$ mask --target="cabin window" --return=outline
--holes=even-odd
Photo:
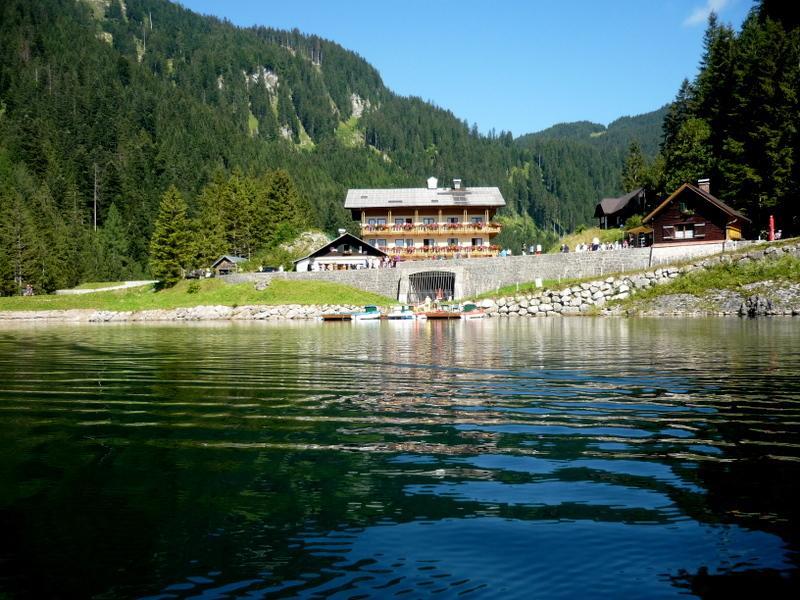
[[[695,237],[694,232],[694,224],[682,224],[674,226],[674,239],[692,239]]]
[[[431,225],[435,223],[435,219],[432,217],[424,217],[423,220],[423,224],[427,225]]]
[[[342,247],[342,252],[345,254],[347,254],[351,252],[351,249],[349,244],[344,244]]]

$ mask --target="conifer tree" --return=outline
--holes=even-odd
[[[187,206],[182,196],[175,186],[171,186],[163,195],[150,244],[150,272],[164,286],[172,286],[182,278],[185,269],[190,260],[190,241],[191,234],[186,214]]]
[[[630,145],[628,151],[623,167],[622,178],[623,188],[625,192],[630,192],[637,188],[642,187],[644,183],[647,166],[638,141],[633,140]]]

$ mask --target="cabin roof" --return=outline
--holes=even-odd
[[[223,261],[226,260],[230,262],[235,264],[245,262],[248,260],[246,258],[232,255],[224,255],[216,260],[211,266],[211,268],[214,268]]]
[[[344,207],[349,209],[372,208],[458,206],[489,206],[500,207],[506,204],[498,187],[467,187],[458,189],[440,188],[353,189],[349,189],[346,197]]]
[[[735,217],[747,222],[753,222],[748,218],[711,194],[689,183],[684,183],[666,199],[660,204],[643,219],[644,224],[652,219],[674,200],[678,196],[682,193],[687,190],[695,194],[713,205],[730,216]]]
[[[595,217],[605,216],[614,214],[625,208],[631,200],[642,194],[644,190],[640,187],[622,196],[613,198],[605,198],[601,199],[596,208]]]
[[[331,255],[331,248],[337,247],[343,243],[348,243],[354,247],[362,246],[366,252],[360,256],[376,256],[380,257],[387,256],[385,252],[363,240],[349,233],[345,233],[322,246],[308,255],[293,261],[295,264],[303,260]]]

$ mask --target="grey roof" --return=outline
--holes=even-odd
[[[344,207],[350,209],[385,207],[389,208],[398,206],[407,207],[440,206],[505,206],[505,202],[498,187],[470,187],[461,189],[439,188],[432,189],[424,188],[368,189],[349,189],[346,197]]]
[[[598,207],[602,213],[596,210],[595,216],[607,215],[611,215],[625,208],[630,201],[631,200],[639,195],[643,190],[642,188],[638,188],[618,198],[604,198],[599,202]]]
[[[322,246],[308,255],[293,261],[295,264],[303,260],[309,259],[313,257],[318,257],[330,255],[330,249],[338,247],[340,243],[348,242],[354,246],[361,245],[365,252],[360,256],[388,256],[385,252],[357,237],[349,233],[345,233]]]
[[[247,260],[246,258],[237,256],[229,255],[224,255],[217,260],[211,265],[211,269],[215,267],[224,260],[228,260],[230,262],[235,264],[237,263],[246,262]]]

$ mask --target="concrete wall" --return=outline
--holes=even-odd
[[[504,286],[533,281],[538,278],[556,280],[607,276],[616,273],[645,270],[652,266],[667,264],[721,252],[723,248],[722,244],[700,244],[696,245],[681,245],[659,248],[632,248],[610,251],[536,255],[430,261],[411,261],[399,263],[397,268],[322,272],[290,273],[244,273],[225,276],[225,281],[233,282],[269,280],[274,278],[293,279],[311,279],[335,282],[403,301],[409,288],[408,276],[413,273],[441,270],[453,272],[456,276],[455,291],[457,299],[491,291]],[[724,247],[726,251],[746,245],[750,242],[727,242]]]

